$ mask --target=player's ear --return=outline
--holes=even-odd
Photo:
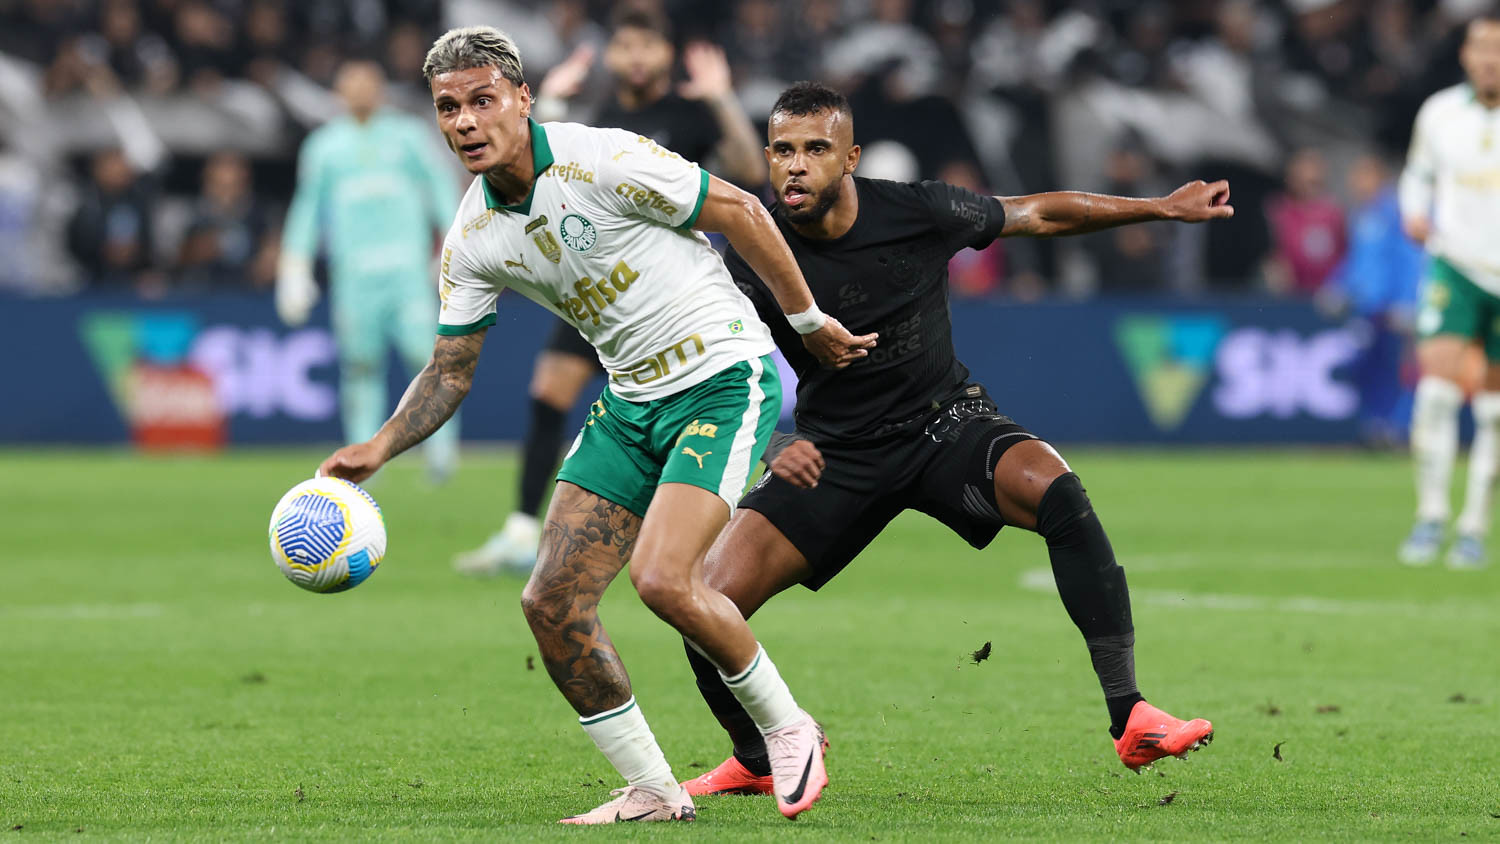
[[[521,101],[521,116],[524,118],[529,118],[533,103],[532,95],[528,84],[523,82],[518,88]]]
[[[763,153],[765,158],[768,165],[770,165],[772,160],[772,153],[771,149],[769,145],[763,147]]]
[[[861,154],[861,147],[857,144],[851,146],[847,154],[843,172],[846,175],[852,175],[856,170]]]

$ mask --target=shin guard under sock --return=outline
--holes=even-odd
[[[687,656],[696,677],[700,693],[721,725],[729,735],[734,745],[734,755],[749,772],[758,776],[767,776],[771,773],[766,746],[762,734],[749,714],[726,684],[717,666],[684,640]]]
[[[1123,569],[1116,562],[1110,543],[1076,474],[1066,473],[1055,480],[1043,496],[1037,510],[1037,531],[1046,540],[1056,585],[1064,607],[1084,638],[1110,711],[1113,734],[1123,731],[1131,707],[1141,698],[1136,685],[1133,654],[1134,636],[1128,589]]]

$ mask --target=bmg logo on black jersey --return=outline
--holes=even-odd
[[[982,231],[987,223],[988,211],[982,204],[956,200],[950,200],[950,209],[953,215],[972,224],[975,231]]]

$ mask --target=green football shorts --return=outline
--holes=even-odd
[[[1443,333],[1483,342],[1487,359],[1492,362],[1500,361],[1500,298],[1477,285],[1449,262],[1439,257],[1433,257],[1423,285],[1420,308],[1417,319],[1417,332],[1423,340]]]
[[[768,355],[734,364],[702,382],[679,393],[646,402],[629,402],[615,395],[606,386],[567,455],[557,477],[607,499],[643,517],[660,483],[686,483],[720,495],[733,513],[780,415],[782,393],[775,363]]]

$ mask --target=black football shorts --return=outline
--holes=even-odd
[[[557,319],[544,347],[545,351],[567,354],[585,359],[599,369],[597,353],[590,343],[571,325],[561,319]]]
[[[815,441],[826,464],[816,488],[804,490],[767,472],[738,505],[761,513],[803,554],[815,572],[803,585],[816,591],[846,567],[900,512],[912,508],[938,519],[975,548],[987,547],[1004,524],[995,501],[993,471],[1001,456],[1014,444],[1037,437],[998,411],[982,387],[971,385],[961,397],[912,427],[911,432],[869,443]]]

